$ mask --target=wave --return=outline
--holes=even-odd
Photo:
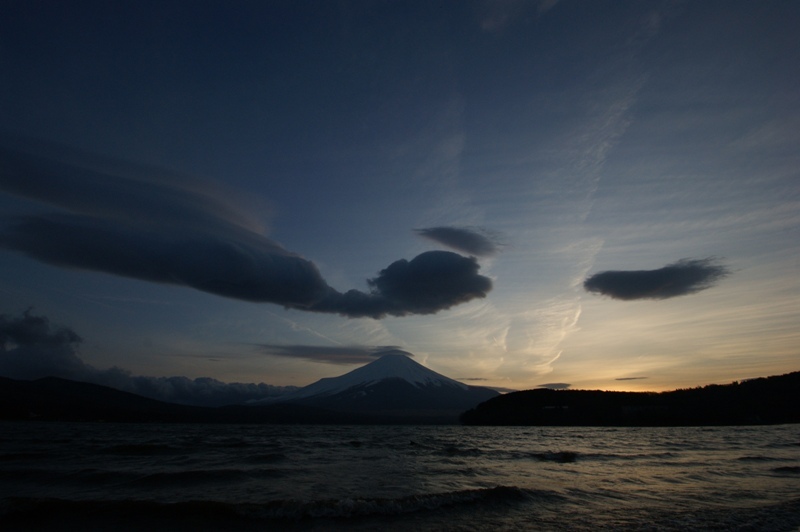
[[[516,450],[484,450],[474,447],[460,447],[456,445],[449,445],[439,449],[425,448],[418,444],[414,444],[425,450],[429,449],[435,455],[449,457],[466,457],[473,458],[484,457],[499,460],[529,460],[533,459],[542,462],[571,463],[579,461],[635,461],[659,459],[666,460],[680,456],[680,453],[669,451],[650,453],[589,453],[567,450],[526,451]]]
[[[92,468],[87,468],[64,471],[55,471],[48,469],[17,468],[0,470],[0,481],[12,480],[23,482],[53,485],[99,485],[119,483],[136,478],[135,473],[114,471]]]
[[[250,455],[240,459],[244,462],[254,464],[260,464],[275,463],[284,461],[288,459],[288,456],[282,453],[266,453],[262,454],[258,454]]]
[[[783,460],[782,458],[765,456],[761,455],[749,455],[747,456],[743,456],[738,458],[739,461],[750,462],[760,462],[779,461]]]
[[[0,462],[14,461],[29,460],[38,459],[44,456],[44,453],[32,452],[15,452],[11,453],[6,453],[0,454]]]
[[[265,469],[229,469],[190,470],[154,473],[140,477],[132,481],[132,485],[156,488],[171,486],[194,486],[201,484],[244,481],[253,479],[274,478],[283,475],[280,471]]]
[[[532,453],[530,456],[540,461],[545,461],[561,463],[570,463],[574,462],[578,459],[579,453],[570,451],[560,451],[558,452]]]
[[[167,528],[170,522],[179,522],[185,527],[194,522],[203,524],[206,528],[223,525],[227,528],[247,523],[254,525],[272,522],[301,522],[318,519],[346,520],[356,518],[389,517],[463,507],[473,509],[512,505],[533,500],[559,500],[564,497],[553,492],[538,491],[509,486],[496,487],[417,495],[396,498],[349,498],[305,501],[292,499],[268,501],[262,504],[248,503],[228,503],[217,501],[193,501],[166,503],[144,500],[77,500],[25,498],[15,497],[6,499],[0,503],[0,519],[12,529],[79,522],[88,528],[92,526],[100,527],[109,522],[125,522],[129,525],[145,525],[151,521]],[[87,517],[95,521],[89,523]]]
[[[398,515],[465,505],[493,506],[521,502],[537,497],[560,497],[554,493],[504,486],[428,494],[413,495],[399,498],[361,498],[308,501],[287,500],[270,502],[260,507],[257,512],[259,516],[273,519],[334,518],[341,518],[394,515]]]
[[[480,449],[476,448],[461,448],[455,445],[451,445],[445,447],[437,452],[437,454],[447,456],[456,456],[477,457],[486,454],[485,452]]]
[[[182,451],[178,448],[170,445],[162,444],[118,444],[95,451],[102,454],[117,455],[133,455],[140,456],[168,454],[174,454]]]
[[[773,472],[785,474],[800,474],[800,466],[783,466],[777,467],[772,469]]]
[[[449,457],[467,457],[471,458],[484,457],[492,459],[507,459],[526,460],[535,459],[541,461],[545,461],[563,463],[575,462],[580,454],[574,451],[548,451],[538,452],[516,451],[500,450],[502,451],[484,450],[474,447],[460,447],[456,445],[448,445],[439,449],[433,450],[434,455]]]
[[[623,461],[637,461],[659,459],[663,460],[677,457],[680,455],[673,452],[643,453],[630,454],[612,453],[588,453],[566,450],[561,451],[529,452],[517,452],[513,458],[518,459],[535,459],[539,461],[555,462],[560,463],[570,463],[580,461],[600,461],[604,462]]]
[[[220,448],[225,448],[238,449],[251,447],[255,444],[246,440],[238,438],[228,438],[211,443],[210,446]]]
[[[800,441],[795,440],[791,441],[785,441],[771,442],[764,447],[771,448],[776,448],[780,449],[785,448],[792,448],[800,446]]]
[[[109,486],[142,489],[194,487],[198,485],[245,482],[252,480],[271,479],[285,475],[282,471],[262,468],[246,469],[229,468],[225,469],[211,469],[164,471],[145,474],[131,470],[122,471],[91,468],[84,468],[67,471],[53,471],[45,469],[0,469],[0,481],[14,481],[18,483],[31,483],[46,484],[50,486],[77,486],[90,487]]]

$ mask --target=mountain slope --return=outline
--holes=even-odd
[[[333,412],[318,408],[287,404],[256,406],[235,405],[222,407],[209,407],[189,406],[163,402],[99,385],[52,377],[29,381],[18,380],[0,377],[0,420],[144,422],[261,423],[349,423],[361,421],[337,415]]]
[[[402,417],[438,418],[442,421],[452,421],[460,413],[498,395],[494,390],[466,385],[426,368],[403,354],[387,354],[376,360],[339,377],[322,379],[291,394],[281,397],[278,401],[325,408],[339,412],[362,413],[392,417]]]
[[[468,386],[426,368],[405,355],[397,354],[387,354],[364,366],[338,377],[324,378],[287,396],[296,399],[325,395],[333,395],[353,387],[374,385],[385,379],[400,379],[409,383],[418,388],[431,385],[436,386],[448,386],[463,390],[468,390]]]

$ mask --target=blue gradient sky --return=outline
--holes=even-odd
[[[210,377],[225,381],[302,385],[351,370],[382,346],[396,346],[434,370],[469,383],[519,389],[560,382],[579,388],[662,390],[800,370],[800,2],[529,1],[158,2],[3,2],[0,11],[0,123],[4,146],[24,145],[38,165],[69,159],[70,168],[97,170],[99,178],[57,171],[24,198],[19,185],[31,167],[4,160],[0,207],[4,231],[23,217],[112,211],[92,220],[128,218],[130,231],[147,227],[131,256],[164,253],[193,265],[208,263],[232,284],[240,281],[223,254],[189,249],[164,234],[235,236],[316,268],[327,286],[342,294],[351,289],[369,293],[368,282],[391,264],[434,250],[457,252],[468,264],[469,250],[418,233],[420,229],[456,228],[498,248],[474,259],[494,286],[489,293],[432,313],[372,319],[226,297],[171,282],[154,282],[39,257],[6,243],[0,250],[0,314],[18,315],[27,308],[81,335],[80,358],[97,369],[118,366],[138,375]],[[623,300],[584,290],[585,279],[601,271],[657,270],[682,259],[707,260],[728,274],[679,297]],[[56,180],[65,190],[45,199]]]

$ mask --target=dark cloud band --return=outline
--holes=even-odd
[[[593,275],[584,281],[584,287],[587,291],[604,295],[621,300],[656,299],[665,299],[694,293],[707,289],[729,274],[728,269],[712,258],[704,259],[683,259],[656,270],[622,271],[605,271]]]
[[[56,150],[67,162],[52,159],[53,146],[39,149],[48,155],[27,153],[0,146],[0,190],[60,208],[58,213],[17,215],[0,219],[0,247],[58,266],[103,272],[147,281],[180,285],[226,297],[255,302],[267,302],[308,311],[335,313],[349,317],[381,318],[390,315],[431,314],[485,295],[492,287],[491,280],[478,274],[478,261],[452,252],[434,251],[422,254],[409,261],[397,260],[368,282],[369,292],[351,290],[342,294],[328,285],[313,262],[287,250],[258,232],[248,216],[237,214],[230,203],[202,188],[193,190],[189,181],[166,174],[160,179],[138,174],[145,170],[63,149]],[[103,173],[109,167],[124,168],[122,175]]]
[[[154,282],[182,285],[222,296],[251,301],[268,301],[296,308],[306,307],[325,296],[330,290],[313,263],[270,244],[266,239],[226,237],[207,232],[174,230],[168,227],[156,231],[135,224],[109,223],[106,219],[69,215],[33,216],[8,220],[0,234],[0,246],[23,253],[35,259],[59,266],[104,272]]]
[[[337,364],[365,364],[373,361],[378,357],[388,354],[403,354],[411,358],[412,354],[393,346],[380,346],[376,347],[356,346],[326,346],[258,344],[257,349],[267,355],[291,358],[299,358],[321,362]]]

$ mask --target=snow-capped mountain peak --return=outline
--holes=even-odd
[[[468,386],[424,367],[404,354],[393,353],[384,355],[370,363],[338,377],[324,378],[299,390],[284,398],[298,399],[335,394],[357,386],[369,386],[387,379],[402,379],[418,388],[422,386],[440,386],[457,388],[463,390],[469,390]]]

